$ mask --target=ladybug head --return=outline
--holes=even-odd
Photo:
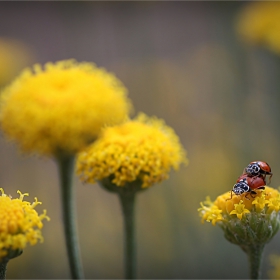
[[[234,186],[232,191],[237,195],[239,195],[245,192],[249,192],[250,190],[250,188],[248,184],[247,185],[247,181],[245,177],[244,179],[242,179],[234,185]]]
[[[271,169],[267,162],[259,161],[253,161],[247,166],[245,170],[247,174],[254,176],[257,176],[261,174],[270,175],[272,175]]]
[[[271,171],[271,169],[267,162],[259,161],[253,161],[245,168],[244,173],[245,173],[249,176],[253,177],[258,176],[263,177],[261,178],[265,179],[266,175],[270,175],[269,182],[270,183],[271,178],[273,174]]]
[[[245,169],[245,173],[249,175],[250,176],[257,176],[261,175],[261,169],[258,163],[259,162],[251,162]]]

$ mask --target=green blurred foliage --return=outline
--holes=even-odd
[[[115,73],[127,87],[135,108],[135,114],[140,111],[162,118],[175,129],[188,153],[190,165],[170,174],[170,179],[140,194],[137,199],[137,258],[139,278],[171,279],[178,278],[221,278],[228,279],[248,277],[247,257],[238,247],[227,242],[218,226],[214,227],[210,224],[201,224],[197,209],[208,194],[213,200],[218,195],[230,190],[246,165],[252,160],[264,160],[270,164],[274,173],[271,186],[277,188],[280,184],[280,163],[277,159],[280,136],[279,125],[280,58],[262,49],[248,49],[239,41],[234,29],[234,22],[237,14],[244,4],[240,2],[0,2],[0,36],[13,38],[31,46],[37,62],[42,63],[70,58],[80,61],[91,61]],[[24,156],[19,153],[16,146],[9,144],[2,136],[0,146],[0,186],[14,197],[18,188],[43,202],[38,211],[46,208],[52,221],[45,223],[43,231],[45,242],[25,249],[22,256],[11,261],[8,266],[8,278],[52,278],[61,279],[70,277],[63,237],[58,176],[55,164],[52,160]],[[123,278],[123,239],[121,210],[116,196],[103,190],[97,185],[84,185],[76,179],[76,188],[79,233],[86,278]],[[280,239],[278,234],[266,248],[263,265],[264,278],[269,267],[268,255],[280,253]]]

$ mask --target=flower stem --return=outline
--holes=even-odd
[[[124,218],[124,226],[125,234],[124,238],[125,246],[124,250],[125,254],[125,278],[128,279],[135,279],[136,271],[136,262],[135,239],[135,232],[134,225],[135,219],[134,215],[135,201],[135,197],[136,193],[133,191],[129,191],[125,192],[120,192],[119,195],[122,208],[122,210]]]
[[[6,274],[7,266],[8,262],[6,261],[2,262],[0,264],[0,279],[3,280],[1,279],[6,279]]]
[[[57,161],[59,169],[61,189],[61,196],[63,217],[65,240],[66,238],[66,244],[71,273],[72,279],[80,279],[84,278],[83,268],[82,267],[78,240],[78,236],[76,228],[75,209],[74,195],[73,178],[73,174],[75,159],[75,157],[71,155],[72,156],[58,156]]]
[[[261,272],[260,269],[261,265],[264,246],[265,245],[262,244],[258,245],[251,245],[246,248],[246,250],[245,250],[248,256],[249,266],[250,264],[250,278],[253,279],[260,279]]]

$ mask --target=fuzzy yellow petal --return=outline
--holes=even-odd
[[[31,69],[27,69],[9,86],[3,92],[0,99],[0,123],[4,132],[9,139],[17,142],[23,152],[36,152],[44,155],[51,156],[60,153],[74,154],[96,139],[102,127],[123,122],[127,117],[131,108],[131,104],[127,97],[127,90],[114,75],[90,63],[79,63],[73,60],[67,60],[54,63],[48,63],[43,67],[37,64]]]
[[[13,199],[4,193],[3,189],[1,189],[2,194],[0,197],[0,259],[8,254],[8,250],[21,250],[25,248],[27,244],[34,245],[39,241],[42,242],[43,238],[40,230],[43,226],[42,220],[45,219],[49,220],[49,218],[46,214],[46,210],[42,215],[38,215],[37,211],[33,208],[40,203],[35,199],[35,204],[31,204],[28,202],[23,200],[24,195],[20,193],[20,197]]]
[[[99,139],[94,143],[79,154],[77,162],[77,172],[83,181],[93,183],[97,180],[101,180],[105,178],[112,177],[112,183],[118,186],[123,186],[128,182],[132,182],[136,180],[141,180],[143,189],[168,178],[171,168],[176,170],[181,163],[187,163],[185,152],[179,141],[179,138],[171,128],[165,125],[163,121],[155,118],[148,118],[145,114],[140,114],[137,118],[120,125],[104,129]]]

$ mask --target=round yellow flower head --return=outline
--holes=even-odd
[[[118,126],[108,127],[103,130],[100,138],[90,146],[79,154],[77,162],[77,173],[80,174],[82,180],[86,182],[93,183],[101,180],[108,179],[116,186],[121,187],[134,182],[139,182],[141,188],[145,188],[168,178],[168,174],[171,168],[177,169],[181,163],[187,163],[185,152],[179,141],[179,139],[173,130],[162,121],[156,118],[150,118],[141,113],[138,117]]]
[[[243,246],[247,246],[251,244],[263,244],[268,242],[277,232],[280,226],[280,219],[279,215],[280,207],[280,193],[275,189],[265,186],[265,190],[253,190],[257,192],[256,196],[245,193],[238,195],[231,192],[228,192],[217,197],[213,203],[208,196],[207,200],[201,204],[201,208],[198,209],[202,218],[202,222],[206,221],[211,222],[214,226],[217,222],[224,231],[226,238],[231,242]]]
[[[258,44],[262,45],[266,47],[272,51],[280,54],[280,40],[279,36],[280,32],[280,2],[276,1],[258,1],[247,4],[240,14],[237,20],[237,31],[238,33],[244,41],[250,44]]]
[[[0,101],[0,121],[3,130],[10,139],[17,141],[24,152],[37,152],[44,155],[74,154],[96,139],[103,126],[117,124],[125,120],[131,108],[131,104],[126,95],[126,90],[120,81],[113,75],[90,63],[78,63],[72,59],[55,63],[48,63],[43,67],[36,65],[31,69],[27,69],[9,86],[3,92]]]
[[[43,242],[43,238],[41,234],[41,229],[43,226],[42,220],[45,219],[49,220],[49,218],[46,214],[46,210],[44,210],[43,214],[39,215],[34,208],[37,205],[42,203],[37,201],[37,197],[31,205],[29,202],[23,200],[24,196],[28,196],[28,193],[23,194],[19,191],[19,198],[13,199],[5,194],[2,188],[0,188],[1,194],[0,199],[0,262],[7,261],[12,258],[18,256],[26,246],[29,242],[30,245],[35,245],[38,241]]]

